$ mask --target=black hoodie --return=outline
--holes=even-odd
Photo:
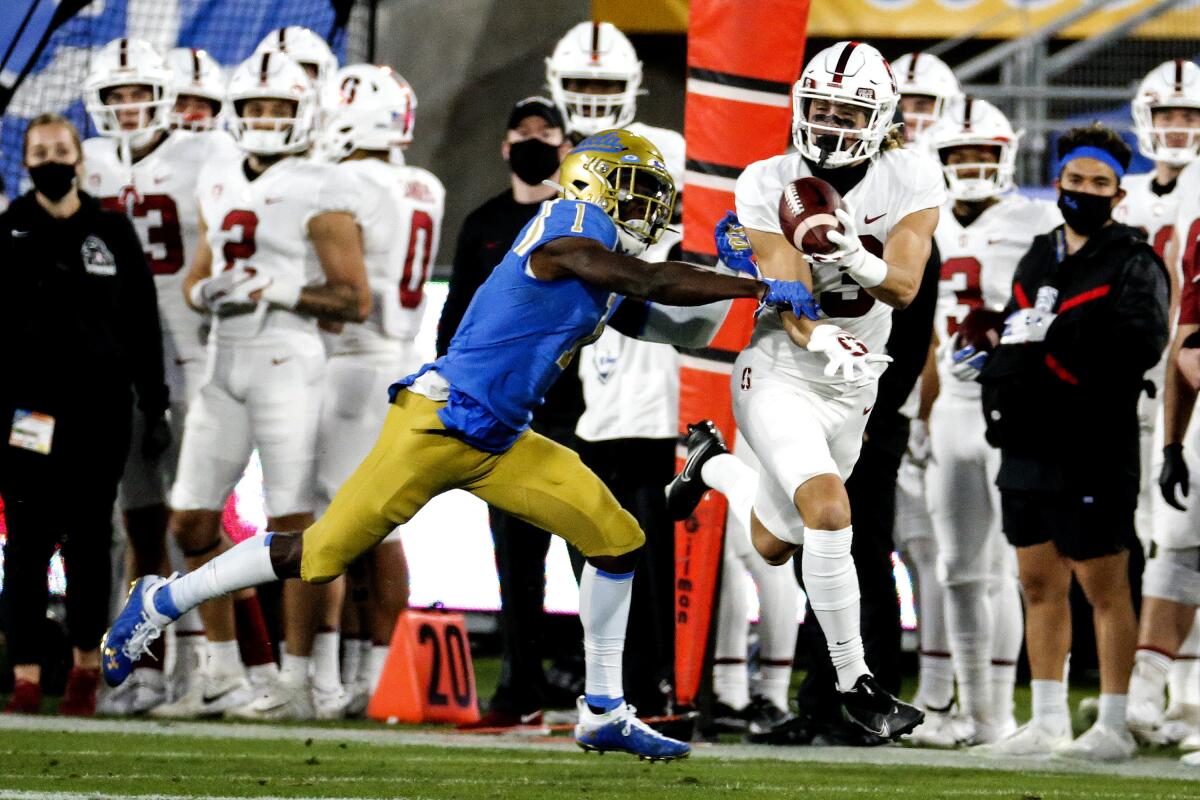
[[[1094,234],[1076,254],[1066,255],[1062,227],[1036,238],[1017,268],[1006,314],[1034,305],[1040,286],[1053,286],[1057,291],[1056,314],[1044,342],[999,346],[989,358],[981,376],[989,442],[1001,448],[1003,459],[997,484],[1003,489],[1059,490],[1101,494],[1119,502],[1135,502],[1138,489],[1139,457],[1138,397],[1143,388],[1144,373],[1158,362],[1168,341],[1168,279],[1165,267],[1138,229],[1114,223]]]
[[[80,192],[81,209],[68,219],[55,219],[44,211],[30,192],[17,199],[0,217],[0,408],[25,408],[61,416],[87,405],[129,404],[129,387],[137,390],[139,408],[150,416],[165,411],[169,400],[164,380],[162,338],[155,288],[141,245],[130,222],[123,214],[102,210],[96,198]]]

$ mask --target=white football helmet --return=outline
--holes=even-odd
[[[1012,189],[1014,184],[1015,163],[1020,132],[1014,132],[1006,116],[989,102],[967,95],[953,100],[947,105],[941,118],[925,132],[924,140],[941,164],[949,195],[955,200],[976,201],[999,195]],[[948,165],[945,160],[953,149],[962,146],[993,147],[997,149],[998,163],[963,163]]]
[[[360,64],[341,68],[324,89],[321,104],[324,119],[318,145],[321,156],[330,161],[340,161],[356,150],[392,151],[406,146],[412,141],[417,101],[415,94],[406,80],[388,67]]]
[[[132,148],[144,147],[152,141],[156,132],[167,129],[174,102],[170,71],[162,55],[148,42],[139,39],[121,38],[109,42],[94,57],[83,87],[85,106],[100,135],[123,140]],[[145,85],[151,90],[152,99],[144,102],[107,105],[104,101],[110,89],[131,85]],[[139,124],[134,128],[123,131],[118,115],[120,111],[139,111]]]
[[[219,125],[219,116],[225,102],[226,81],[221,67],[215,59],[203,49],[179,47],[167,52],[166,61],[171,71],[173,91],[176,99],[186,96],[193,96],[208,101],[213,107],[213,115],[209,118],[191,118],[172,110],[170,117],[171,127],[197,131],[212,130]]]
[[[1154,109],[1177,108],[1200,109],[1200,66],[1190,60],[1176,59],[1161,64],[1149,73],[1142,82],[1132,103],[1132,116],[1140,150],[1148,158],[1178,167],[1191,163],[1200,155],[1200,128],[1156,128],[1152,122]],[[1179,139],[1184,136],[1183,143],[1173,147],[1168,144],[1168,137]]]
[[[339,68],[337,58],[328,45],[320,36],[310,29],[300,26],[289,26],[274,30],[261,41],[255,51],[256,56],[271,51],[287,53],[303,67],[314,72],[316,77],[310,76],[319,90]]]
[[[607,22],[583,22],[573,27],[557,44],[551,56],[546,59],[546,80],[551,96],[567,124],[568,132],[589,136],[604,130],[622,128],[633,121],[636,111],[636,97],[640,93],[642,78],[642,64],[629,40],[618,28]],[[566,83],[572,80],[597,81],[613,81],[617,92],[606,94],[594,94],[566,89]]]
[[[315,88],[302,66],[285,53],[269,50],[253,55],[237,67],[230,80],[227,93],[229,132],[244,151],[261,155],[298,153],[310,148],[316,131],[318,102]],[[289,100],[296,104],[292,117],[251,119],[243,116],[247,100],[263,98]]]
[[[935,123],[941,116],[947,103],[963,95],[961,84],[949,66],[937,56],[918,51],[903,55],[891,64],[900,93],[904,96],[914,95],[932,98],[934,102],[933,113],[904,113],[906,138],[913,140],[922,134],[926,128]]]
[[[861,42],[843,41],[821,51],[808,63],[792,90],[793,120],[793,141],[803,156],[824,166],[837,167],[855,163],[876,155],[891,126],[899,96],[890,66],[875,47]],[[859,127],[846,127],[833,120],[814,122],[808,119],[813,102],[835,104],[833,117],[837,115],[836,105],[847,111],[860,110],[866,114],[865,122]]]

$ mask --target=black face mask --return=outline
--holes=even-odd
[[[1111,218],[1113,196],[1103,196],[1069,190],[1061,189],[1057,204],[1067,225],[1076,232],[1084,236],[1089,236],[1100,230]]]
[[[76,165],[55,161],[49,161],[27,169],[35,190],[51,201],[57,202],[69,192],[76,177]]]
[[[510,144],[509,153],[509,163],[511,171],[523,182],[532,186],[540,185],[542,181],[549,178],[558,169],[560,162],[557,146],[548,144],[538,139],[530,139]]]

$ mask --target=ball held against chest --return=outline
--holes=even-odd
[[[990,352],[998,345],[1004,324],[1005,316],[1003,312],[982,308],[975,308],[968,313],[959,326],[957,335],[959,347],[972,346],[978,352]]]
[[[802,177],[785,185],[779,201],[779,219],[783,234],[798,250],[809,255],[824,255],[836,250],[836,246],[827,237],[830,232],[844,230],[834,214],[837,209],[843,207],[842,198],[835,188],[825,181],[814,177]]]

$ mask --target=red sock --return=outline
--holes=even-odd
[[[234,607],[237,638],[242,661],[247,668],[271,663],[275,661],[268,631],[259,600],[256,594],[244,599],[236,599]]]

